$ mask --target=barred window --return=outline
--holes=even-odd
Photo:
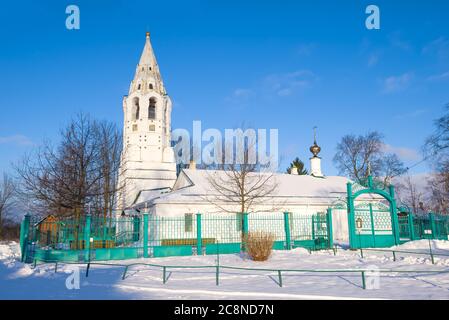
[[[189,213],[186,213],[185,216],[185,232],[191,232],[193,227],[193,214]]]

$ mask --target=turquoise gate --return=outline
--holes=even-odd
[[[374,203],[365,203],[359,204],[354,207],[354,217],[356,230],[355,231],[355,247],[387,247],[395,245],[390,208],[386,205],[380,202]]]
[[[349,242],[351,248],[376,247],[389,247],[400,243],[399,226],[394,193],[394,187],[390,185],[388,191],[375,187],[371,176],[368,176],[368,187],[361,187],[357,184],[358,190],[353,190],[354,183],[347,183],[348,228],[349,226]],[[381,196],[386,201],[387,205],[379,201],[374,203],[365,203],[354,205],[357,198],[365,194],[373,194]]]

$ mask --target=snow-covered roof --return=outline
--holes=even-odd
[[[271,176],[277,186],[270,197],[290,199],[290,201],[295,200],[301,202],[306,201],[301,199],[315,199],[321,203],[329,203],[346,196],[346,184],[351,181],[344,177],[338,176],[316,177],[308,175],[296,175],[280,173],[276,173]],[[177,179],[171,192],[159,195],[151,199],[147,198],[145,202],[139,203],[138,207],[144,207],[146,202],[148,206],[156,204],[167,203],[192,203],[196,201],[204,201],[204,197],[211,196],[216,189],[211,183],[211,179],[226,179],[227,175],[223,171],[190,169],[183,169]]]

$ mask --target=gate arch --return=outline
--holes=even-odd
[[[389,185],[388,192],[375,186],[372,177],[368,176],[368,186],[360,188],[354,192],[353,187],[354,183],[347,183],[347,196],[348,218],[349,242],[351,248],[370,247],[387,247],[399,244],[399,229],[394,189],[394,185]],[[368,202],[359,204],[355,207],[355,200],[365,194],[374,194],[380,196],[385,199],[388,205],[377,202]]]

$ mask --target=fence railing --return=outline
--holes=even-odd
[[[22,223],[21,236],[22,260],[29,262],[36,258],[43,261],[70,261],[113,260],[130,259],[144,257],[155,257],[197,255],[221,253],[237,253],[245,249],[242,240],[249,232],[261,231],[273,234],[275,239],[273,248],[279,250],[287,250],[298,247],[303,247],[313,251],[332,247],[332,228],[331,211],[326,213],[304,215],[296,213],[277,213],[199,214],[186,214],[182,216],[159,216],[144,214],[133,216],[108,217],[87,215],[75,218],[59,218],[52,216],[40,220],[27,215]]]
[[[218,287],[220,283],[220,274],[221,270],[230,270],[256,272],[274,272],[277,276],[277,283],[279,287],[283,287],[283,277],[286,273],[293,274],[291,273],[302,274],[306,273],[329,274],[334,275],[341,278],[341,274],[359,274],[361,278],[361,283],[360,287],[364,290],[368,288],[366,281],[368,276],[380,276],[383,274],[389,274],[393,273],[400,274],[438,274],[449,273],[448,269],[433,270],[393,269],[370,268],[320,269],[270,268],[259,268],[241,267],[222,265],[168,265],[149,263],[142,263],[142,262],[126,264],[87,262],[85,276],[88,277],[91,267],[96,265],[101,266],[122,267],[124,268],[121,279],[125,280],[131,268],[138,266],[151,267],[158,268],[161,272],[162,283],[166,284],[172,271],[170,270],[186,270],[211,269],[215,271],[215,283]],[[39,261],[43,264],[55,263],[55,274],[58,269],[58,261],[51,261],[34,260],[34,269]]]
[[[435,213],[429,213],[425,215],[417,215],[409,212],[407,213],[402,213],[398,215],[399,229],[399,235],[401,242],[425,239],[445,240],[449,240],[449,216]]]

